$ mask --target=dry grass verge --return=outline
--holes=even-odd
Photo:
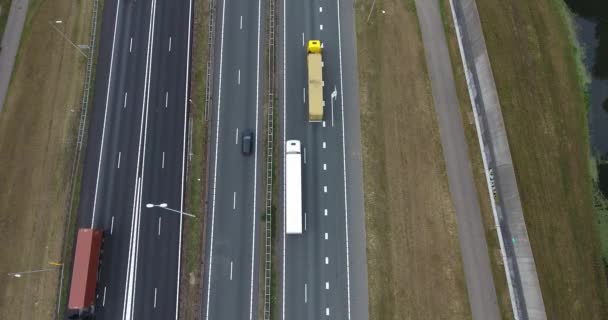
[[[85,59],[49,25],[49,21],[64,20],[59,27],[75,43],[88,43],[93,2],[61,0],[55,1],[35,0],[31,1],[12,80],[3,112],[0,116],[0,208],[0,242],[5,243],[0,248],[0,274],[5,275],[10,272],[51,268],[49,262],[60,262],[69,192],[69,179],[75,144],[84,75]],[[55,312],[59,269],[51,271],[24,275],[20,278],[0,276],[0,319],[52,319]]]
[[[424,52],[413,1],[377,0],[369,22],[367,20],[372,0],[357,1],[356,10],[364,176],[370,311],[370,318],[386,320],[421,319],[471,319],[457,232],[456,219],[449,192],[438,128],[427,71]]]
[[[604,319],[608,313],[608,297],[607,284],[600,260],[600,252],[592,200],[591,180],[588,167],[589,150],[585,92],[577,64],[576,48],[561,0],[514,1],[486,0],[477,2],[508,135],[528,231],[535,259],[548,319]]]

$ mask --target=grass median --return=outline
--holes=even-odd
[[[192,101],[190,105],[190,121],[191,148],[189,152],[186,205],[186,211],[194,214],[197,218],[185,217],[183,226],[182,259],[183,266],[181,271],[180,296],[180,319],[198,319],[201,313],[202,293],[203,252],[204,248],[203,232],[205,223],[206,209],[204,205],[205,195],[207,144],[207,124],[205,120],[205,110],[206,106],[205,95],[208,54],[208,22],[209,12],[207,2],[201,1],[194,1],[193,8],[194,18],[192,34],[193,38],[192,49],[192,69],[190,97]]]
[[[459,244],[455,214],[449,191],[437,120],[426,65],[425,56],[414,1],[376,0],[372,11],[372,0],[355,3],[359,73],[366,222],[370,318],[387,320],[418,319],[471,319]],[[439,300],[442,307],[436,307]]]
[[[32,0],[30,4],[12,79],[4,109],[0,117],[0,213],[0,241],[13,244],[0,247],[0,273],[19,272],[43,269],[50,269],[44,272],[25,274],[20,278],[0,277],[0,319],[52,319],[56,312],[57,291],[60,269],[54,265],[62,262],[62,248],[69,204],[71,171],[74,158],[86,61],[49,23],[60,18],[64,22],[57,28],[75,43],[88,43],[93,2]]]
[[[515,1],[486,0],[477,2],[507,131],[528,231],[536,265],[548,319],[603,319],[608,313],[608,294],[606,278],[600,259],[597,219],[592,200],[593,193],[590,170],[587,115],[586,80],[573,28],[564,4],[561,0]]]

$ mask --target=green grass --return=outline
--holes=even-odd
[[[181,279],[182,297],[180,304],[180,318],[189,319],[195,318],[202,300],[200,285],[202,277],[202,264],[204,245],[205,209],[203,205],[205,194],[207,147],[207,125],[204,116],[206,106],[205,95],[208,54],[208,7],[206,2],[197,1],[194,5],[194,18],[192,60],[191,88],[190,97],[192,101],[190,105],[191,129],[191,150],[188,150],[190,159],[188,163],[188,175],[186,185],[186,211],[196,216],[196,218],[184,217],[182,255],[184,266]],[[194,284],[189,282],[193,276]]]

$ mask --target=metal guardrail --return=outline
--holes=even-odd
[[[209,106],[212,102],[213,86],[213,73],[214,49],[215,33],[214,35],[215,19],[215,8],[216,0],[209,0],[209,15],[208,38],[208,58],[207,65],[206,84],[205,101],[205,105],[204,120],[207,121],[208,119],[208,114]]]
[[[274,123],[275,77],[276,32],[275,15],[275,0],[269,0],[268,51],[268,80],[267,84],[268,88],[268,110],[267,121],[266,180],[265,245],[264,278],[264,320],[270,320],[271,316],[271,301],[272,297],[271,293],[272,279],[272,206],[273,180],[273,165]]]

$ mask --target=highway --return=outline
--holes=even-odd
[[[280,319],[368,319],[368,307],[361,153],[357,82],[356,49],[354,29],[354,14],[352,2],[312,0],[291,2],[282,1],[280,5],[279,40],[279,64],[281,88],[280,96],[281,150],[284,150],[285,141],[294,139],[302,142],[302,195],[304,227],[303,235],[285,235],[284,225],[281,225],[279,252],[280,261],[279,304]],[[308,40],[319,39],[323,44],[324,118],[322,123],[308,123],[306,47]],[[284,155],[280,173],[281,206],[280,214],[284,216]]]
[[[261,151],[261,132],[263,115],[262,102],[263,97],[261,75],[263,47],[263,12],[262,1],[226,0],[217,2],[215,13],[214,80],[213,104],[209,104],[210,120],[210,139],[208,201],[203,298],[202,319],[258,319],[258,276],[261,252],[260,239],[260,215],[262,206]],[[241,137],[245,130],[251,130],[254,134],[253,151],[251,155],[243,155]]]
[[[105,4],[96,74],[95,91],[83,171],[79,212],[79,227],[103,228],[105,232],[96,306],[96,319],[177,319],[179,294],[178,290],[182,225],[187,218],[180,214],[159,208],[147,208],[146,204],[166,203],[169,209],[182,211],[183,207],[190,54],[191,1],[143,0],[136,1],[108,0]]]

